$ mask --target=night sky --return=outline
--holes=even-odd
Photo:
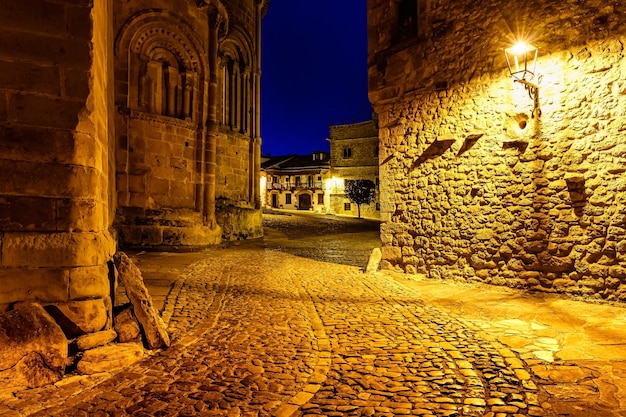
[[[367,31],[366,2],[362,0],[318,0],[314,2],[298,0],[271,0],[268,11],[262,22],[261,134],[263,142],[262,149],[264,155],[307,154],[317,150],[329,151],[329,124],[360,122],[371,119],[371,106],[367,98]]]

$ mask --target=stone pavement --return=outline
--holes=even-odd
[[[193,254],[135,254],[153,293],[161,292],[160,301],[172,335],[173,347],[154,354],[131,368],[109,374],[68,377],[55,386],[16,392],[0,391],[0,416],[303,416],[603,416],[626,416],[626,311],[623,307],[584,303],[550,295],[532,294],[503,288],[422,280],[418,277],[388,272],[365,275],[361,268],[300,257],[258,245],[241,245]]]

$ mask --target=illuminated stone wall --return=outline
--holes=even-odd
[[[7,0],[0,5],[0,207],[0,314],[36,300],[56,313],[65,330],[93,333],[111,325],[113,276],[110,270],[112,257],[120,245],[169,249],[191,248],[221,242],[223,230],[239,238],[259,236],[261,220],[258,204],[259,152],[259,46],[260,21],[267,7],[267,1],[194,1],[34,0],[30,2]],[[227,76],[220,66],[224,56],[238,52],[249,67],[242,78]],[[216,186],[222,173],[234,178],[227,192],[224,184]],[[225,107],[236,125],[223,125]],[[229,95],[222,94],[226,77],[232,81]]]
[[[260,142],[255,98],[258,94],[258,64],[257,32],[264,9],[263,3],[252,0],[215,2],[144,0],[116,3],[116,103],[119,111],[116,120],[116,150],[118,193],[117,227],[122,247],[163,248],[180,246],[199,247],[218,243],[223,239],[261,236],[258,194],[259,158]]]
[[[378,138],[377,119],[363,122],[330,126],[330,133],[329,137],[331,158],[330,163],[331,169],[330,176],[335,178],[330,189],[330,213],[354,216],[358,216],[358,209],[355,203],[350,204],[350,210],[346,210],[346,204],[351,202],[345,195],[345,180],[369,179],[376,185],[379,177],[378,158]],[[377,208],[378,198],[378,187],[377,191],[377,199],[371,204],[361,206],[361,216],[369,218],[380,218],[380,212]]]
[[[103,0],[92,6],[90,1],[37,2],[40,7],[21,1],[7,0],[2,5],[0,42],[3,46],[0,55],[0,187],[0,314],[26,301],[37,301],[58,311],[86,332],[97,331],[110,324],[111,314],[110,284],[107,263],[115,251],[115,241],[110,232],[114,198],[110,151],[113,107],[112,92],[107,89],[112,79],[112,51],[105,39],[111,39],[112,2]]]
[[[472,281],[621,300],[626,299],[626,92],[624,48],[626,37],[626,8],[620,3],[528,1],[494,2],[418,2],[418,27],[409,35],[398,32],[396,2],[369,0],[369,90],[380,124],[380,143],[383,267],[439,278]],[[541,116],[533,117],[533,103],[521,84],[511,81],[502,51],[524,27],[531,42],[541,49],[538,63]],[[515,21],[528,15],[533,20]],[[504,20],[502,10],[512,19]]]

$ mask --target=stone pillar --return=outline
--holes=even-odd
[[[205,173],[204,210],[203,217],[205,225],[213,228],[218,227],[216,221],[216,208],[215,204],[216,188],[216,173],[217,169],[216,160],[217,136],[218,132],[217,112],[218,100],[218,49],[219,17],[217,11],[211,11],[209,18],[210,27],[208,44],[209,46],[209,97],[206,144],[205,151],[205,161],[206,169]]]
[[[176,104],[178,85],[178,79],[179,77],[178,70],[171,66],[167,68],[167,77],[168,75],[167,84],[167,116],[173,117],[177,117],[178,115],[176,111]]]
[[[260,136],[260,115],[261,101],[260,97],[261,85],[260,81],[261,75],[261,22],[263,15],[263,8],[266,1],[257,0],[256,9],[256,38],[254,78],[254,84],[253,91],[255,111],[254,112],[254,125],[253,132],[255,153],[253,157],[254,164],[252,193],[255,207],[260,208],[260,161],[262,140]]]
[[[107,264],[116,249],[116,242],[110,231],[114,206],[113,147],[113,95],[112,0],[31,1],[5,0],[2,7],[4,22],[0,38],[3,49],[2,72],[12,83],[0,83],[0,191],[0,312],[7,311],[20,302],[31,300],[54,305],[85,325],[85,331],[97,331],[111,322],[111,289]]]

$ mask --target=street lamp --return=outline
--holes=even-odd
[[[541,111],[539,107],[538,84],[540,76],[537,83],[530,82],[536,75],[535,71],[538,49],[532,45],[521,41],[511,47],[504,49],[506,59],[509,71],[515,82],[523,84],[530,97],[534,101],[533,116],[541,116]]]

